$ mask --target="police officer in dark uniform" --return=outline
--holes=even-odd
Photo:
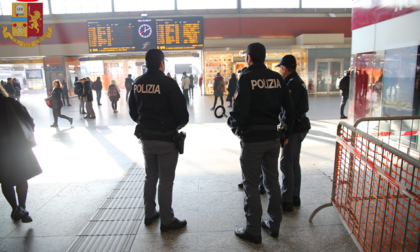
[[[277,73],[268,69],[264,64],[266,53],[265,46],[257,42],[248,46],[246,53],[246,61],[249,68],[240,77],[235,97],[233,109],[228,120],[228,124],[234,133],[241,138],[241,154],[240,161],[242,170],[243,184],[246,196],[245,197],[246,227],[236,229],[235,234],[240,238],[255,243],[261,243],[261,228],[265,229],[272,237],[278,237],[282,215],[278,165],[278,161],[280,149],[280,134],[277,130],[277,126],[280,122],[279,118],[282,107],[287,113],[287,124],[292,127],[294,112],[292,101],[282,77]],[[261,222],[262,209],[258,187],[261,173],[263,173],[263,179],[269,198],[268,211],[269,219]]]
[[[172,195],[175,172],[179,154],[174,141],[174,134],[188,123],[189,117],[184,98],[177,84],[172,78],[168,77],[164,74],[165,66],[165,60],[163,52],[157,49],[150,49],[147,53],[145,57],[148,70],[147,73],[138,78],[132,88],[129,99],[130,115],[133,121],[137,122],[136,134],[141,140],[145,162],[146,172],[146,177],[144,191],[145,217],[144,225],[149,225],[160,216],[161,218],[161,232],[182,228],[188,225],[186,221],[175,218],[172,206]],[[160,209],[160,213],[156,211],[156,187],[159,179],[158,196],[158,200]]]
[[[279,71],[286,83],[293,101],[295,112],[295,118],[294,127],[290,129],[289,142],[283,149],[281,157],[280,168],[283,174],[282,189],[282,193],[283,211],[288,212],[293,212],[293,206],[300,206],[301,203],[300,198],[301,176],[300,158],[301,144],[311,127],[310,122],[306,114],[309,110],[308,93],[304,81],[301,79],[296,71],[296,58],[292,55],[285,55],[277,66],[281,68]],[[282,120],[286,120],[286,115],[284,112]]]

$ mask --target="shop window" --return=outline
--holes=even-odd
[[[175,0],[156,0],[152,1],[146,0],[117,0],[119,1],[114,1],[114,8],[115,12],[146,11],[150,11],[171,10],[175,10]]]
[[[263,9],[279,8],[277,9],[286,8],[299,8],[299,0],[279,0],[275,1],[269,0],[257,0],[259,1],[251,0],[241,0],[241,8],[244,9],[258,9],[265,8]]]
[[[352,8],[353,6],[353,0],[338,0],[334,1],[328,0],[316,0],[318,1],[310,0],[302,0],[302,8],[328,8],[326,9],[335,8]]]
[[[177,9],[179,10],[183,10],[204,9],[236,9],[237,7],[237,0],[219,0],[207,1],[187,0],[177,0]]]
[[[66,14],[87,13],[93,13],[112,12],[111,0],[91,0],[87,1],[83,0],[55,0],[51,2],[51,8],[53,14]]]
[[[0,0],[0,11],[1,15],[12,15],[12,3],[17,3],[16,0]],[[38,0],[38,2],[42,2],[43,4],[43,14],[46,15],[50,14],[49,9],[49,1],[47,0]]]

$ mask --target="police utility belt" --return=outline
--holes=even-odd
[[[237,135],[242,139],[246,138],[247,135],[252,132],[265,131],[278,131],[280,134],[280,142],[282,147],[284,147],[284,143],[287,138],[286,135],[287,129],[287,125],[284,123],[282,122],[278,125],[251,125],[247,127],[247,131],[243,132],[237,132]]]
[[[175,143],[175,145],[181,155],[184,153],[184,144],[186,137],[186,133],[181,131],[181,132],[176,131],[178,130],[162,131],[158,131],[146,129],[141,128],[139,124],[136,127],[134,135],[139,139],[142,140],[143,136],[146,135],[162,136],[173,137],[173,139]]]

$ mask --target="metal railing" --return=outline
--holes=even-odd
[[[356,121],[354,127],[364,131],[369,134],[377,138],[391,146],[415,158],[420,159],[420,116],[404,116],[400,117],[378,117],[362,118]]]
[[[334,175],[331,202],[317,208],[310,217],[310,223],[317,213],[325,207],[333,206],[338,212],[341,220],[360,250],[365,251],[420,251],[420,161],[408,155],[359,129],[344,122],[340,122],[337,130],[336,151],[334,167]]]

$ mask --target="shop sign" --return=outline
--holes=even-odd
[[[46,71],[61,71],[62,70],[62,66],[55,66],[51,67],[46,67]]]
[[[19,64],[36,63],[43,63],[43,60],[10,60],[8,61],[0,61],[0,64]]]
[[[52,29],[53,25],[48,26],[48,32],[43,33],[43,3],[32,3],[39,0],[17,0],[20,2],[12,3],[12,27],[11,32],[8,31],[8,27],[6,25],[2,25],[3,29],[3,35],[5,39],[9,38],[20,46],[23,47],[32,47],[40,43],[46,38],[51,38],[53,32]],[[38,39],[30,42],[31,43],[26,43],[15,38],[16,37],[23,37],[27,38],[32,37],[38,37]]]

